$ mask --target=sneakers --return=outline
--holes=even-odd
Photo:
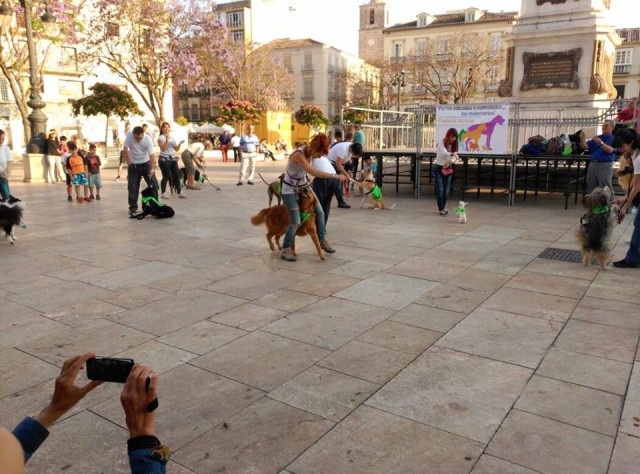
[[[120,180],[120,176],[117,176],[115,179],[116,182],[119,182]]]
[[[77,197],[77,202],[80,203],[84,202],[84,198],[81,197]]]
[[[236,185],[238,186],[242,186],[243,185],[242,181],[239,181]]]
[[[164,199],[171,199],[170,195],[169,195],[165,192],[161,194],[161,198]]]
[[[450,213],[446,210],[440,210],[439,213],[441,216],[445,216],[449,214]]]
[[[137,213],[137,207],[129,207],[129,215],[131,216]]]
[[[187,197],[185,193],[183,192],[182,192],[178,194],[178,197],[183,199]]]
[[[320,243],[321,248],[327,253],[335,253],[336,251],[335,249],[331,247],[331,245],[326,241],[328,240],[324,240],[320,241]]]
[[[297,257],[293,254],[290,248],[286,248],[282,250],[281,257],[283,260],[290,261],[292,262],[297,261]]]
[[[248,181],[247,184],[249,185],[253,185],[255,184],[251,181]]]
[[[73,200],[72,196],[68,196],[67,199],[68,202],[73,202]]]
[[[94,195],[92,194],[88,197],[93,200],[94,199]]]
[[[86,202],[92,202],[92,197],[85,197],[84,200]]]
[[[351,206],[349,204],[345,203],[339,203],[337,207],[340,208],[351,208]]]
[[[640,266],[639,264],[631,264],[624,259],[613,263],[613,266],[619,268],[639,268]]]
[[[101,200],[101,198],[99,194],[97,195],[96,195],[95,199],[97,200]]]

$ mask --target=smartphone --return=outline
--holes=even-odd
[[[134,359],[126,359],[99,357],[87,359],[86,366],[87,377],[91,380],[105,381],[110,382],[125,383],[134,364]]]

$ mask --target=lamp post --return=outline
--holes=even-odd
[[[405,72],[403,68],[401,71],[396,73],[393,77],[392,82],[392,86],[397,87],[397,109],[400,113],[401,90],[405,85]]]
[[[33,4],[27,0],[20,0],[20,4],[24,11],[26,40],[28,50],[30,89],[30,96],[27,105],[33,110],[28,117],[30,123],[31,137],[27,147],[27,153],[46,153],[45,146],[46,141],[45,137],[47,117],[42,110],[46,105],[40,94],[40,79],[38,73],[37,59],[33,34],[31,8]],[[6,0],[4,0],[0,8],[0,25],[5,29],[10,27],[13,15],[13,10]],[[55,28],[56,17],[47,10],[41,17],[44,26],[47,33],[52,33]]]

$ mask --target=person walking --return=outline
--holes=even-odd
[[[458,134],[456,128],[450,128],[446,133],[444,139],[438,142],[436,150],[435,169],[435,180],[438,211],[441,216],[445,216],[450,213],[446,208],[447,196],[450,189],[453,171],[453,165],[459,158],[457,154],[458,148]]]
[[[157,142],[160,148],[159,159],[159,165],[162,173],[161,188],[161,197],[165,199],[169,198],[166,192],[166,188],[168,181],[172,184],[177,193],[180,198],[185,198],[186,196],[182,190],[182,186],[179,167],[178,166],[178,157],[176,153],[184,141],[177,143],[175,139],[170,135],[170,124],[164,121],[161,125],[160,135]]]
[[[332,179],[338,177],[336,174],[313,168],[310,163],[312,159],[327,155],[329,148],[328,140],[325,134],[320,133],[312,138],[308,145],[297,149],[288,157],[282,189],[283,201],[289,213],[290,222],[285,234],[281,259],[288,261],[296,261],[297,257],[291,252],[297,230],[301,223],[301,219],[298,199],[300,192],[309,187],[309,183],[307,179],[307,174],[315,177]],[[325,215],[319,200],[317,200],[314,211],[318,236],[321,247],[326,253],[335,253],[335,249],[331,247],[326,238]],[[346,174],[340,174],[339,178],[342,182],[347,180]]]
[[[626,197],[616,202],[621,205],[618,216],[619,223],[633,206],[634,202],[640,194],[640,140],[637,133],[632,129],[623,130],[617,132],[612,142],[612,146],[618,148],[621,153],[626,154],[630,154],[633,160],[634,173],[632,182]],[[618,268],[640,268],[640,211],[636,211],[634,222],[634,228],[627,252],[624,259],[614,262],[613,265]]]
[[[9,184],[9,180],[11,164],[13,160],[11,152],[9,148],[5,143],[6,134],[4,130],[0,130],[0,189],[1,201],[7,201],[10,199],[11,195]]]
[[[242,159],[242,152],[240,144],[240,136],[234,133],[231,137],[230,140],[230,144],[232,148],[234,155],[234,162],[240,162]]]
[[[247,184],[253,185],[254,173],[255,175],[256,160],[260,147],[259,145],[260,141],[254,132],[255,128],[254,125],[249,125],[245,134],[240,137],[240,145],[242,149],[241,167],[239,173],[239,180],[237,184],[239,186],[243,184],[243,179],[247,178]]]
[[[231,141],[231,138],[226,130],[225,129],[221,135],[220,135],[219,139],[220,143],[220,147],[222,155],[222,161],[227,163],[228,159],[228,153],[229,145]]]
[[[157,189],[158,187],[154,174],[156,167],[156,163],[153,143],[149,135],[145,134],[142,127],[136,125],[131,133],[126,136],[124,144],[124,155],[128,168],[128,202],[130,214],[136,214],[138,207],[138,198],[141,179],[144,179],[148,186]]]
[[[588,164],[586,180],[586,193],[589,194],[597,187],[603,187],[608,186],[611,190],[613,197],[612,173],[613,175],[613,163],[615,160],[616,150],[612,145],[614,124],[613,120],[605,120],[602,125],[602,134],[594,136],[591,140],[587,141],[585,132],[580,132],[581,145],[583,149],[588,149],[590,153],[590,158]]]
[[[47,156],[46,154],[47,182],[54,183],[63,179],[64,172],[62,171],[60,161],[61,151],[60,146],[60,142],[57,137],[57,132],[55,129],[51,129],[48,135],[46,142]]]
[[[184,165],[187,178],[187,183],[186,185],[187,189],[196,190],[200,190],[201,188],[195,184],[195,176],[196,172],[195,165],[203,169],[206,164],[204,158],[205,145],[200,142],[193,142],[182,152],[181,157]]]

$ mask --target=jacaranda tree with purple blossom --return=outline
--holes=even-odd
[[[62,53],[61,45],[74,46],[78,41],[81,20],[79,14],[85,1],[59,0],[49,0],[47,4],[48,11],[56,17],[56,33],[52,35],[46,34],[41,17],[45,10],[45,3],[26,3],[32,10],[32,25],[41,85],[43,82],[42,71],[45,66],[53,66],[63,70],[68,67],[77,73],[80,65],[76,64],[65,64],[65,59]],[[24,80],[29,74],[29,65],[27,45],[24,30],[24,9],[20,1],[13,1],[12,6],[14,13],[11,24],[8,28],[0,28],[0,70],[7,81],[22,121],[25,139],[25,143],[29,143],[31,136],[31,131],[28,117],[30,110],[27,105],[30,93],[29,82]]]
[[[179,86],[203,86],[208,79],[203,72],[202,65],[206,56],[214,53],[226,34],[226,27],[213,15],[214,2],[210,0],[97,0],[96,11],[89,21],[85,42],[87,46],[86,57],[98,64],[106,66],[114,73],[125,80],[139,94],[159,126],[164,119],[163,114],[166,103],[171,97],[172,79]]]
[[[104,83],[96,83],[88,89],[93,93],[76,100],[71,101],[72,112],[74,116],[83,115],[87,116],[106,115],[105,144],[105,158],[106,156],[106,147],[109,129],[109,118],[114,115],[123,120],[132,115],[142,115],[137,103],[129,92],[121,88],[116,85]]]

